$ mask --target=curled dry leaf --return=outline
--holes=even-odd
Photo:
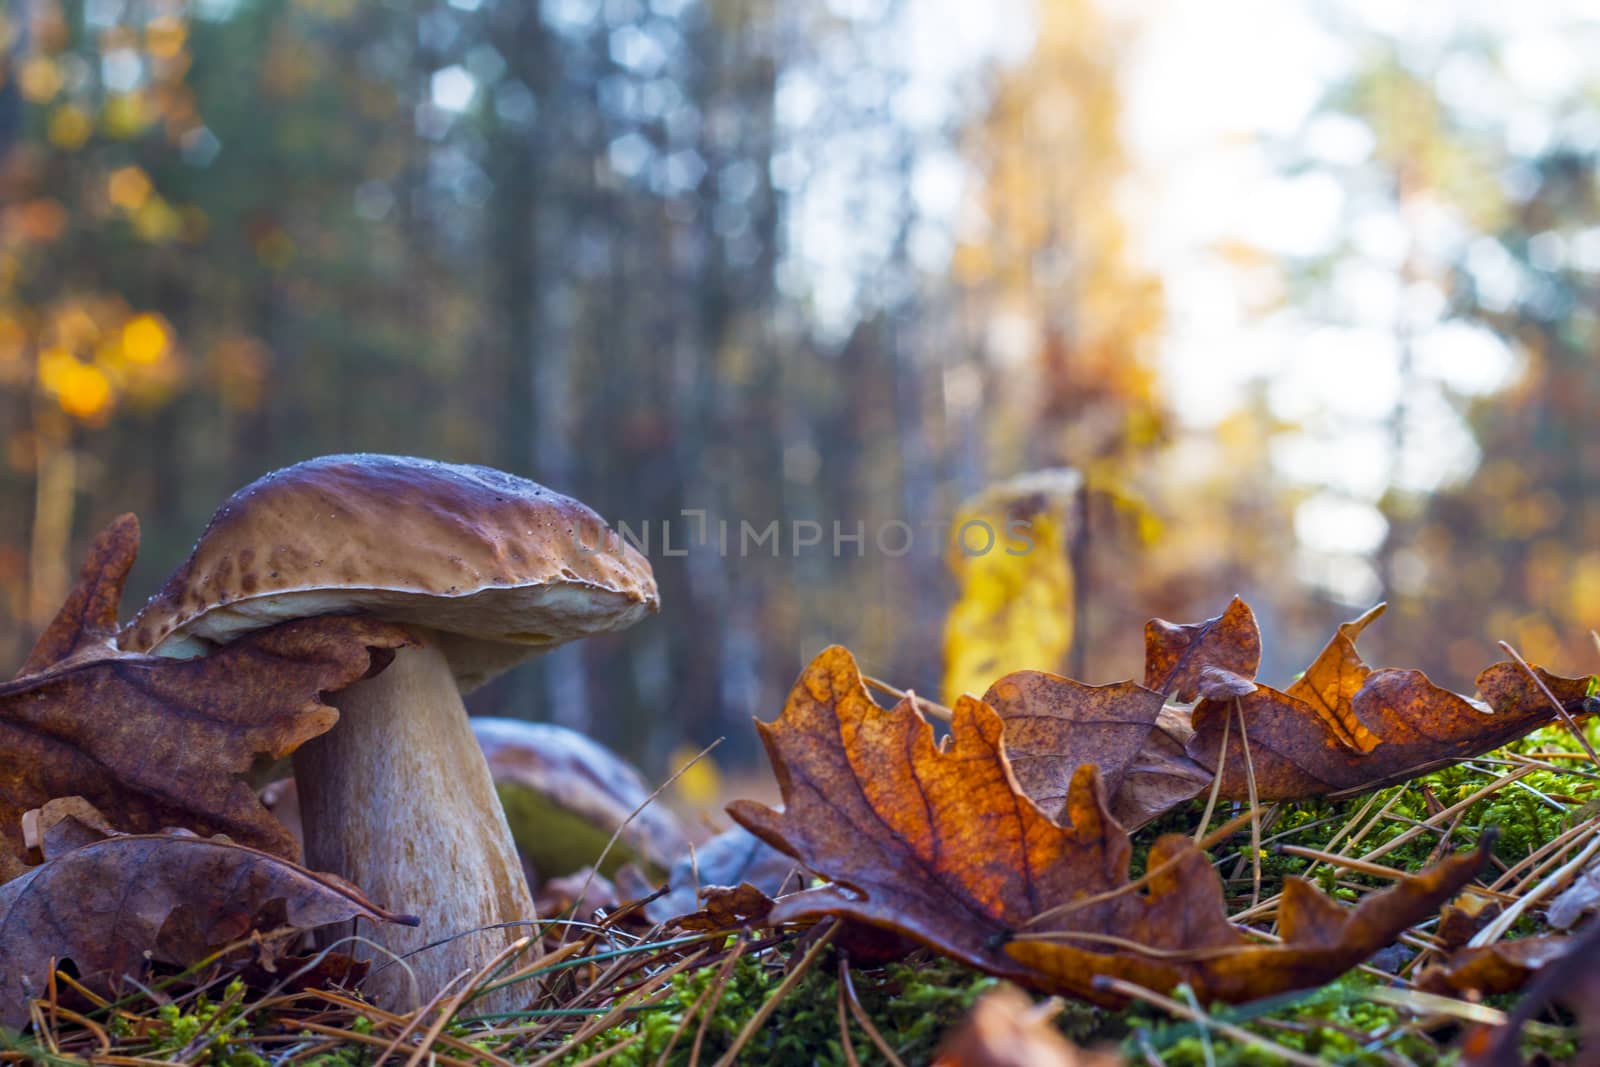
[[[415,923],[414,919],[378,908],[342,879],[314,873],[268,853],[218,840],[168,834],[116,836],[73,847],[86,828],[69,812],[43,834],[46,861],[0,888],[0,1024],[17,1027],[27,1020],[27,1001],[44,990],[53,963],[72,962],[81,983],[108,994],[123,975],[139,975],[147,961],[187,967],[253,932],[301,931],[358,917],[377,922]]]
[[[1385,612],[1388,606],[1381,602],[1356,619],[1339,625],[1335,635],[1314,660],[1301,677],[1288,687],[1285,695],[1309,705],[1336,735],[1347,744],[1363,752],[1370,751],[1378,742],[1354,712],[1353,701],[1372,671],[1357,652],[1355,642],[1364,629]]]
[[[1148,738],[1126,769],[1122,783],[1111,799],[1111,810],[1117,821],[1128,831],[1137,829],[1179,804],[1191,799],[1211,787],[1214,777],[1212,772],[1188,756],[1184,746],[1192,732],[1187,709],[1164,706]]]
[[[1181,702],[1190,702],[1199,697],[1208,667],[1219,669],[1245,680],[1253,679],[1259,667],[1261,654],[1260,632],[1252,611],[1242,599],[1235,597],[1221,616],[1196,624],[1178,624],[1155,618],[1145,625],[1146,686]]]
[[[709,887],[702,892],[703,906],[701,910],[677,918],[676,924],[688,930],[721,930],[763,922],[770,914],[775,902],[767,893],[746,881],[732,887],[720,886]]]
[[[746,882],[765,896],[775,897],[788,888],[795,888],[803,881],[797,877],[797,866],[794,860],[741,827],[735,826],[719,834],[701,846],[684,852],[674,864],[669,875],[667,893],[646,906],[646,915],[654,922],[668,922],[700,911],[703,894],[716,887],[737,887]]]
[[[1567,954],[1571,948],[1571,939],[1563,936],[1538,936],[1474,947],[1464,947],[1454,952],[1442,963],[1429,966],[1418,976],[1416,987],[1426,992],[1449,995],[1474,994],[1483,996],[1517,992],[1541,968]]]
[[[1493,1039],[1485,1048],[1475,1049],[1462,1061],[1470,1067],[1500,1067],[1523,1062],[1520,1051],[1522,1029],[1531,1020],[1545,1011],[1552,1002],[1560,1003],[1577,1016],[1580,1034],[1577,1056],[1570,1061],[1571,1067],[1594,1067],[1600,1063],[1600,969],[1594,966],[1594,953],[1600,949],[1600,923],[1594,923],[1578,935],[1566,940],[1566,951],[1541,962],[1520,1001],[1505,1023],[1492,1032]]]
[[[1018,989],[1002,986],[983,995],[968,1014],[966,1019],[940,1050],[933,1062],[935,1067],[1117,1067],[1126,1061],[1114,1053],[1083,1050],[1068,1041],[1051,1023],[1054,1006],[1049,1002],[1036,1006]]]
[[[117,617],[123,586],[137,555],[140,536],[139,522],[134,514],[126,513],[113,520],[93,541],[77,582],[55,617],[38,639],[17,677],[40,672],[50,667],[60,667],[76,658],[104,656],[112,651],[112,643],[118,629]]]
[[[1476,684],[1488,703],[1485,707],[1433,684],[1420,670],[1370,669],[1355,650],[1355,637],[1384,610],[1381,604],[1353,622],[1346,623],[1300,679],[1284,692],[1261,685],[1254,692],[1225,699],[1202,699],[1193,710],[1188,755],[1207,768],[1221,768],[1221,796],[1234,800],[1249,797],[1246,744],[1260,799],[1292,799],[1364,790],[1394,783],[1499,747],[1549,722],[1556,714],[1542,691],[1516,663],[1497,663],[1480,674]],[[1539,676],[1569,711],[1581,711],[1590,678],[1564,678],[1539,670]]]
[[[28,661],[30,672],[0,686],[0,748],[9,758],[0,768],[0,882],[19,876],[29,864],[20,821],[22,814],[61,796],[83,795],[118,830],[143,834],[178,825],[205,835],[223,833],[240,842],[293,859],[299,855],[297,842],[265,809],[242,778],[258,755],[279,758],[330,727],[339,716],[319,695],[339,689],[388,663],[390,651],[413,640],[397,626],[362,617],[332,616],[292,622],[246,636],[199,660],[179,660],[115,652],[99,638],[110,624],[137,542],[137,529],[118,521],[98,539],[76,589]]]
[[[1184,837],[1163,836],[1152,849],[1148,893],[1129,883],[1130,841],[1107,809],[1092,764],[1074,773],[1061,823],[1053,822],[1020,792],[1001,744],[1002,722],[992,708],[970,697],[957,702],[947,745],[936,746],[930,726],[908,701],[886,710],[871,702],[848,651],[826,649],[803,673],[778,720],[759,725],[786,804],[782,812],[743,800],[728,807],[733,818],[834,884],[780,898],[768,919],[776,923],[836,916],[890,929],[980,969],[1044,989],[1112,1002],[1092,985],[1095,974],[1111,974],[1162,990],[1187,981],[1202,999],[1243,1000],[1326,982],[1390,942],[1400,931],[1437,911],[1481,867],[1483,853],[1458,856],[1375,894],[1349,912],[1300,880],[1287,879],[1278,918],[1283,944],[1255,944],[1228,922],[1221,885],[1206,854]]]

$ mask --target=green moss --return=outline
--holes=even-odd
[[[963,1018],[980,993],[995,981],[943,959],[919,953],[912,960],[879,969],[852,969],[852,978],[860,1003],[885,1041],[906,1062],[927,1062],[948,1030]],[[796,983],[743,1050],[741,1062],[797,1067],[846,1064],[837,1012],[838,984],[836,958],[827,956]],[[559,1063],[575,1063],[642,1032],[645,1038],[607,1062],[632,1067],[655,1063],[680,1026],[684,1030],[667,1062],[687,1065],[701,1014],[684,1023],[687,1012],[716,978],[717,970],[713,965],[678,977],[666,1000],[570,1051]],[[783,980],[786,949],[760,958],[745,956],[736,966],[706,1026],[701,1057],[709,1063],[726,1051]],[[852,1017],[848,1026],[855,1055],[865,1063],[882,1058]]]
[[[496,787],[517,847],[540,872],[569,873],[593,864],[605,848],[615,828],[601,827],[558,805],[542,794],[524,787],[502,784]],[[609,877],[624,863],[641,859],[626,841],[620,838],[606,856],[601,872]]]
[[[244,982],[235,978],[224,990],[220,1001],[213,1001],[203,994],[183,1004],[166,1004],[159,1007],[147,1022],[145,1033],[146,1046],[136,1054],[148,1059],[175,1058],[180,1052],[185,1063],[212,1065],[216,1067],[267,1067],[267,1061],[250,1047],[241,1045],[240,1040],[252,1036],[252,1031],[240,1005],[245,993]]]
[[[1263,828],[1262,894],[1277,893],[1285,876],[1310,873],[1325,892],[1345,901],[1391,881],[1282,853],[1273,846],[1291,843],[1322,851],[1345,849],[1352,832],[1363,835],[1352,853],[1363,856],[1389,845],[1376,862],[1412,872],[1434,861],[1440,836],[1432,830],[1393,845],[1421,821],[1476,794],[1512,768],[1485,758],[1374,793],[1336,802],[1320,798],[1273,806]],[[1335,1064],[1448,1063],[1460,1031],[1448,1022],[1423,1032],[1412,1016],[1372,999],[1375,978],[1355,971],[1320,989],[1243,1007],[1211,1006],[1212,1015],[1275,1043]],[[901,964],[851,970],[861,1005],[885,1040],[908,1063],[926,1062],[992,980],[930,953],[920,952]],[[1514,864],[1600,808],[1600,780],[1584,760],[1567,769],[1536,772],[1468,806],[1453,827],[1448,849],[1469,848],[1492,827],[1496,832],[1495,856],[1505,865]],[[1141,1005],[1117,1013],[1070,1002],[1054,1021],[1068,1037],[1081,1044],[1119,1043],[1131,1061],[1154,1060],[1174,1067],[1250,1067],[1277,1061],[1257,1044],[1237,1042]],[[882,1059],[853,1017],[842,1036],[838,1014],[837,956],[828,953],[793,986],[743,1051],[742,1062],[778,1065],[844,1064],[843,1039],[863,1064]],[[144,1016],[136,1033],[112,1023],[120,1044],[136,1055],[231,1067],[257,1067],[264,1061],[241,1041],[252,1034],[252,1023],[224,1004],[239,997],[237,982],[215,1003],[203,997]],[[681,1030],[668,1063],[686,1065],[701,1018],[694,1007],[720,973],[712,964],[675,977],[664,999],[578,1046],[560,1049],[563,1064],[574,1064],[633,1037],[637,1042],[608,1062],[623,1065],[653,1064]],[[715,1062],[779,987],[797,948],[793,940],[740,959],[706,1022],[701,1062]],[[1211,851],[1235,906],[1250,893],[1249,836],[1245,830]],[[1134,837],[1133,875],[1141,875],[1149,845],[1165,831],[1192,835],[1206,804],[1203,797],[1172,811]],[[482,1032],[469,1023],[451,1028],[455,1037],[520,1063],[537,1059],[553,1047],[485,1046]],[[1575,1051],[1566,1031],[1548,1027],[1527,1040],[1526,1049],[1560,1063]],[[373,1049],[348,1044],[298,1061],[320,1067],[359,1067],[371,1061]],[[1563,729],[1550,728],[1521,741],[1514,749],[1581,751]],[[520,814],[552,837],[552,812],[523,807]],[[1535,909],[1512,933],[1538,933]],[[1236,816],[1239,805],[1222,804],[1212,825]],[[1493,998],[1493,1005],[1511,1011],[1517,998]],[[367,1019],[347,1022],[357,1032],[371,1032]],[[271,1023],[255,1019],[256,1032],[272,1032]]]

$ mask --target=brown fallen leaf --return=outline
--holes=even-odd
[[[364,899],[356,888],[330,875],[319,875],[267,853],[230,843],[184,835],[134,835],[113,837],[56,853],[56,836],[46,831],[46,860],[0,888],[0,1024],[15,1027],[26,1022],[28,1001],[44,991],[52,966],[71,961],[80,981],[95,991],[110,993],[123,975],[139,976],[148,961],[187,967],[251,933],[309,929],[358,917],[377,922],[415,923],[410,917],[387,911]]]
[[[1211,771],[1188,756],[1184,746],[1192,732],[1187,709],[1163,707],[1153,730],[1125,770],[1122,783],[1110,800],[1111,811],[1118,822],[1128,831],[1134,831],[1176,806],[1201,794],[1211,787],[1214,777]]]
[[[797,865],[791,857],[779,851],[741,827],[734,826],[682,856],[673,866],[668,879],[668,893],[646,905],[645,913],[653,922],[668,922],[701,910],[702,895],[713,887],[737,887],[746,882],[768,897],[775,897],[786,889],[796,888],[804,882],[797,875]],[[648,890],[648,882],[629,889],[630,895],[642,896],[640,889]]]
[[[1451,952],[1466,947],[1472,938],[1503,912],[1503,906],[1497,901],[1469,892],[1441,908],[1439,923],[1435,930],[1435,940],[1440,948]]]
[[[137,555],[140,536],[139,522],[134,514],[126,513],[113,520],[93,541],[77,582],[55,617],[38,639],[16,677],[40,672],[51,666],[61,666],[75,658],[89,656],[100,658],[113,651],[112,643],[118,629],[118,611],[123,587]]]
[[[1537,685],[1523,667],[1514,661],[1502,661],[1485,668],[1474,681],[1480,697],[1498,714],[1512,716],[1554,715],[1545,688],[1560,702],[1570,716],[1594,711],[1594,699],[1588,695],[1595,680],[1594,676],[1566,677],[1553,674],[1537,666],[1532,667],[1544,686]]]
[[[1253,679],[1259,667],[1261,654],[1260,632],[1251,610],[1242,599],[1235,597],[1221,616],[1195,624],[1177,624],[1159,619],[1150,620],[1145,629],[1146,659],[1145,686],[1185,704],[1199,697],[1207,668],[1218,668],[1245,679]]]
[[[1353,909],[1346,909],[1297,877],[1285,878],[1277,913],[1278,943],[1264,944],[1251,940],[1228,920],[1222,888],[1207,854],[1182,835],[1167,835],[1157,839],[1148,856],[1149,884],[1144,893],[1126,892],[1111,924],[1084,917],[1085,908],[1041,929],[1042,939],[1017,939],[1007,946],[1008,953],[1047,979],[1039,984],[1115,1005],[1092,989],[1092,975],[1111,974],[1161,992],[1186,982],[1201,1000],[1248,1001],[1277,992],[1321,985],[1369,958],[1411,926],[1430,917],[1474,877],[1488,859],[1489,841],[1473,852],[1457,854],[1386,889],[1370,893]],[[1087,768],[1075,785],[1073,824],[1103,821],[1105,812],[1092,788],[1092,775]]]
[[[743,882],[736,886],[713,886],[702,891],[703,907],[699,910],[679,917],[674,921],[685,930],[720,930],[761,923],[770,915],[774,902],[767,893],[748,882]]]
[[[1477,685],[1489,703],[1483,706],[1433,684],[1420,670],[1369,669],[1355,649],[1355,637],[1382,612],[1382,605],[1342,627],[1301,679],[1284,692],[1262,685],[1252,693],[1224,699],[1202,699],[1192,711],[1193,735],[1185,746],[1188,755],[1207,768],[1221,768],[1220,795],[1231,800],[1249,797],[1249,772],[1253,769],[1258,798],[1270,800],[1341,794],[1392,784],[1501,746],[1551,721],[1557,715],[1542,692],[1516,663],[1497,663],[1480,674]],[[1564,678],[1539,670],[1540,677],[1571,712],[1582,711],[1589,678]]]
[[[1013,987],[1002,986],[983,995],[973,1007],[962,1024],[944,1044],[933,1061],[934,1067],[1117,1067],[1126,1061],[1114,1053],[1083,1050],[1069,1041],[1051,1024],[1053,1004],[1033,1005],[1025,994]]]
[[[223,833],[240,842],[293,859],[300,853],[293,837],[271,817],[242,778],[258,755],[279,758],[335,723],[338,713],[319,694],[337,690],[387,664],[390,651],[413,640],[401,627],[358,616],[328,616],[292,622],[246,636],[198,660],[180,660],[115,652],[100,641],[133,555],[136,528],[120,520],[98,539],[76,589],[29,659],[30,672],[0,686],[0,883],[19,876],[29,865],[20,816],[60,796],[83,796],[119,830],[143,834],[178,825],[207,836]]]
[[[1448,995],[1475,994],[1485,996],[1516,992],[1543,967],[1567,954],[1571,947],[1571,939],[1564,936],[1537,936],[1473,947],[1464,947],[1452,953],[1445,961],[1426,967],[1416,979],[1416,987],[1426,992]]]
[[[1569,1061],[1570,1067],[1595,1067],[1600,1064],[1600,968],[1595,967],[1595,953],[1600,950],[1600,923],[1592,923],[1578,935],[1564,939],[1565,951],[1541,962],[1516,1007],[1505,1023],[1487,1034],[1471,1033],[1463,1062],[1470,1067],[1501,1067],[1524,1062],[1520,1053],[1522,1030],[1527,1023],[1544,1012],[1552,1002],[1560,1002],[1578,1017],[1580,1037],[1576,1056]]]
[[[1130,681],[1094,687],[1044,671],[1025,670],[1009,674],[992,684],[982,699],[1004,720],[1006,753],[1017,780],[1027,795],[1047,814],[1056,815],[1064,806],[1071,777],[1081,764],[1096,764],[1107,793],[1115,795],[1127,770],[1148,743],[1164,702],[1161,694]]]
[[[778,720],[758,725],[781,787],[784,811],[741,800],[727,809],[739,823],[834,883],[778,899],[768,919],[773,924],[838,916],[890,929],[977,968],[1048,990],[1114,1003],[1092,985],[1095,974],[1111,974],[1162,990],[1187,981],[1202,999],[1243,1000],[1326,982],[1393,940],[1400,931],[1435,912],[1482,866],[1483,853],[1457,856],[1370,897],[1349,912],[1300,880],[1287,879],[1278,918],[1284,944],[1254,944],[1231,924],[1210,858],[1185,837],[1163,836],[1151,850],[1148,893],[1128,881],[1131,842],[1107,810],[1093,765],[1078,768],[1070,784],[1066,811],[1059,826],[1029,801],[1015,781],[1001,743],[1003,723],[991,707],[967,696],[958,702],[944,747],[908,700],[886,710],[871,702],[850,653],[837,647],[825,650],[803,673]]]

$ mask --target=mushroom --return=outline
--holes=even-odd
[[[592,634],[625,628],[659,606],[650,564],[583,504],[529,481],[493,469],[382,455],[341,455],[314,459],[267,475],[236,493],[215,513],[189,558],[120,632],[122,648],[190,658],[246,632],[293,618],[334,613],[366,613],[406,625],[416,638],[385,670],[328,698],[341,712],[333,728],[293,754],[309,866],[342,875],[376,900],[418,913],[423,921],[418,929],[369,932],[390,953],[427,950],[374,972],[365,987],[379,1004],[400,1005],[408,969],[417,976],[416,994],[426,1001],[463,970],[475,969],[526,931],[515,926],[536,914],[490,774],[469,725],[461,694],[529,656]]]
[[[591,864],[608,876],[631,860],[662,876],[689,847],[681,826],[670,810],[651,802],[651,793],[637,771],[610,751],[582,734],[557,725],[491,717],[472,718],[471,726],[486,759],[519,852],[541,880],[569,874]],[[617,839],[602,861],[601,854],[615,834]]]

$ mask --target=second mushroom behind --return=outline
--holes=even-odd
[[[678,817],[654,797],[637,770],[608,749],[580,733],[557,725],[491,717],[476,717],[470,724],[487,761],[517,846],[527,867],[541,880],[571,874],[591,865],[609,877],[623,864],[635,861],[650,875],[663,878],[674,863],[690,849]]]
[[[333,696],[341,721],[294,754],[309,866],[347,877],[376,901],[422,915],[418,929],[372,932],[390,953],[405,953],[452,938],[405,960],[425,1001],[463,970],[476,969],[527,929],[535,909],[486,765],[471,731],[461,694],[521,660],[566,642],[631,625],[659,605],[649,563],[583,504],[529,481],[493,469],[394,456],[350,455],[318,458],[270,474],[234,494],[217,512],[189,557],[121,633],[123,648],[181,657],[200,655],[237,635],[292,618],[333,613],[367,613],[407,625],[416,639],[386,670]],[[377,969],[367,988],[381,1004],[410,1006],[406,967]]]

